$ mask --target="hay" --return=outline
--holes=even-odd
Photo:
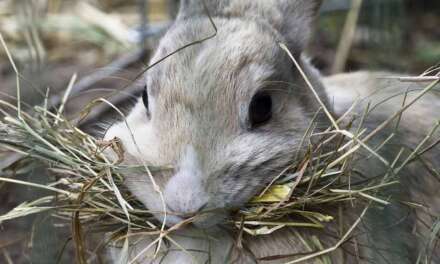
[[[17,76],[17,104],[13,105],[4,101],[0,101],[0,110],[5,117],[0,123],[0,149],[2,153],[16,153],[20,157],[11,165],[4,168],[0,182],[7,182],[50,191],[49,195],[21,204],[5,215],[0,216],[0,223],[42,212],[49,211],[53,217],[72,222],[74,238],[79,259],[85,263],[83,226],[99,223],[99,227],[106,227],[112,239],[119,240],[137,232],[157,236],[155,242],[159,243],[173,231],[194,220],[194,217],[168,229],[154,218],[150,212],[126,190],[123,184],[125,173],[132,171],[154,174],[168,168],[123,165],[124,155],[123,147],[117,139],[106,142],[98,140],[78,129],[74,123],[64,117],[63,110],[76,77],[73,76],[60,106],[56,109],[50,109],[47,103],[49,94],[47,91],[45,104],[27,109],[21,105],[20,94],[19,73],[0,34],[0,39]],[[432,133],[419,145],[403,164],[390,163],[378,154],[378,148],[369,147],[367,141],[392,121],[397,118],[416,101],[430,90],[439,82],[438,78],[410,102],[370,133],[366,135],[366,129],[362,126],[365,116],[360,117],[359,127],[352,128],[353,120],[346,122],[351,110],[336,121],[322,103],[322,110],[330,119],[332,126],[322,133],[314,133],[316,123],[312,122],[302,141],[301,147],[308,150],[298,154],[292,165],[271,182],[262,192],[227,220],[230,226],[241,236],[244,232],[254,236],[265,235],[286,227],[301,227],[317,229],[324,229],[328,223],[336,221],[334,216],[328,213],[328,208],[338,208],[347,204],[357,202],[364,204],[365,208],[333,247],[325,249],[318,243],[322,250],[297,259],[294,263],[326,254],[338,248],[349,236],[357,226],[369,206],[376,204],[385,205],[389,203],[386,198],[380,197],[379,190],[398,183],[386,174],[383,178],[366,180],[355,188],[350,183],[350,171],[355,155],[361,150],[369,152],[371,156],[390,166],[390,174],[397,173],[420,151],[420,147],[429,139]],[[25,172],[34,163],[43,163],[53,175],[48,184],[40,184],[19,180],[15,176]],[[113,152],[117,158],[112,161],[104,154],[105,151]],[[313,93],[313,88],[303,73],[302,75]],[[438,223],[433,230],[434,236],[438,231]],[[318,142],[312,142],[311,138],[319,138]]]

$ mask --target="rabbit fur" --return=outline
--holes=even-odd
[[[383,78],[387,73],[360,72],[324,77],[313,67],[303,52],[308,43],[321,1],[315,0],[204,0],[182,0],[176,21],[161,40],[150,61],[156,61],[187,44],[207,37],[215,33],[208,12],[217,28],[215,36],[178,52],[149,70],[144,76],[148,97],[148,109],[141,98],[124,120],[111,125],[103,138],[110,140],[116,137],[122,141],[125,151],[125,163],[172,167],[175,169],[155,176],[154,181],[161,188],[168,213],[165,224],[171,226],[200,211],[209,212],[171,235],[172,241],[156,254],[154,247],[144,250],[155,238],[141,237],[133,238],[130,253],[131,258],[142,252],[139,263],[286,263],[310,251],[296,235],[318,236],[326,248],[335,245],[341,234],[338,226],[330,224],[326,231],[300,228],[286,228],[268,235],[254,237],[244,234],[242,246],[222,224],[230,211],[242,206],[290,164],[313,117],[321,106],[280,43],[284,43],[295,57],[324,105],[335,117],[343,114],[360,98],[356,108],[360,115],[367,105],[380,104],[369,115],[366,123],[372,130],[401,107],[404,94],[410,85]],[[339,249],[325,256],[337,263],[415,263],[432,220],[428,214],[415,213],[400,203],[394,202],[387,206],[369,209],[360,226],[360,231]],[[403,114],[398,134],[382,148],[381,154],[392,161],[403,145],[414,148],[440,118],[440,102],[436,94],[428,94]],[[399,184],[384,195],[392,200],[418,201],[430,208],[430,213],[438,216],[440,204],[439,183],[417,161],[401,172]],[[125,176],[128,189],[160,220],[164,220],[162,199],[147,175],[133,173]],[[263,90],[270,95],[272,104],[270,121],[260,126],[252,127],[249,118],[249,106],[255,95]],[[357,165],[357,169],[374,177],[387,171],[386,166],[366,154]],[[424,155],[430,166],[440,166],[439,147],[435,148]],[[348,206],[342,212],[348,224],[359,216],[361,209]],[[319,114],[315,131],[323,131],[331,125],[325,114]],[[381,132],[369,142],[378,145],[390,133]],[[114,249],[109,252],[110,261],[120,261],[119,250]],[[411,89],[418,92],[425,84],[412,84]],[[395,93],[402,94],[382,103],[384,98]],[[417,92],[412,92],[407,96],[410,101]]]

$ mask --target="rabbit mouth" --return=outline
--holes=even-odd
[[[224,209],[220,209],[210,210],[205,208],[209,205],[206,202],[197,212],[191,213],[178,213],[169,207],[168,208],[170,209],[167,214],[166,219],[162,216],[158,220],[165,221],[167,226],[174,226],[190,224],[196,228],[205,229],[224,224],[227,220],[227,216],[230,214]]]
[[[199,213],[192,216],[186,217],[179,216],[174,214],[170,212],[166,217],[162,216],[156,216],[157,219],[162,222],[165,221],[166,226],[171,227],[176,227],[190,225],[201,229],[205,229],[225,224],[227,219],[227,214],[216,213],[214,212]]]
[[[208,212],[200,214],[195,218],[195,219],[193,223],[194,226],[198,228],[205,229],[224,224],[227,218],[227,214],[226,213],[212,212]]]

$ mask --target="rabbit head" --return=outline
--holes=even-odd
[[[105,139],[119,138],[124,145],[127,163],[144,163],[155,166],[171,166],[173,170],[153,175],[155,181],[162,191],[168,214],[167,223],[172,224],[201,211],[208,213],[197,223],[204,226],[217,224],[228,211],[242,206],[291,163],[300,146],[300,142],[315,113],[319,110],[319,106],[294,64],[279,44],[285,43],[297,59],[323,101],[327,102],[318,74],[303,57],[302,51],[307,43],[320,1],[302,0],[247,0],[215,1],[206,1],[206,10],[201,1],[183,1],[177,20],[162,39],[152,59],[152,63],[188,44],[214,34],[214,28],[208,16],[208,11],[218,30],[214,37],[183,49],[150,69],[145,75],[145,90],[142,97],[124,120],[111,126],[105,135]],[[133,194],[160,218],[164,209],[159,193],[155,191],[149,175],[135,174],[126,175],[126,184]],[[326,121],[322,118],[323,127]]]

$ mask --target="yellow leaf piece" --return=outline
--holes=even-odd
[[[258,196],[253,199],[252,199],[251,203],[266,203],[279,202],[283,200],[288,196],[290,192],[292,187],[287,184],[283,185],[274,185],[269,188],[262,196]]]

